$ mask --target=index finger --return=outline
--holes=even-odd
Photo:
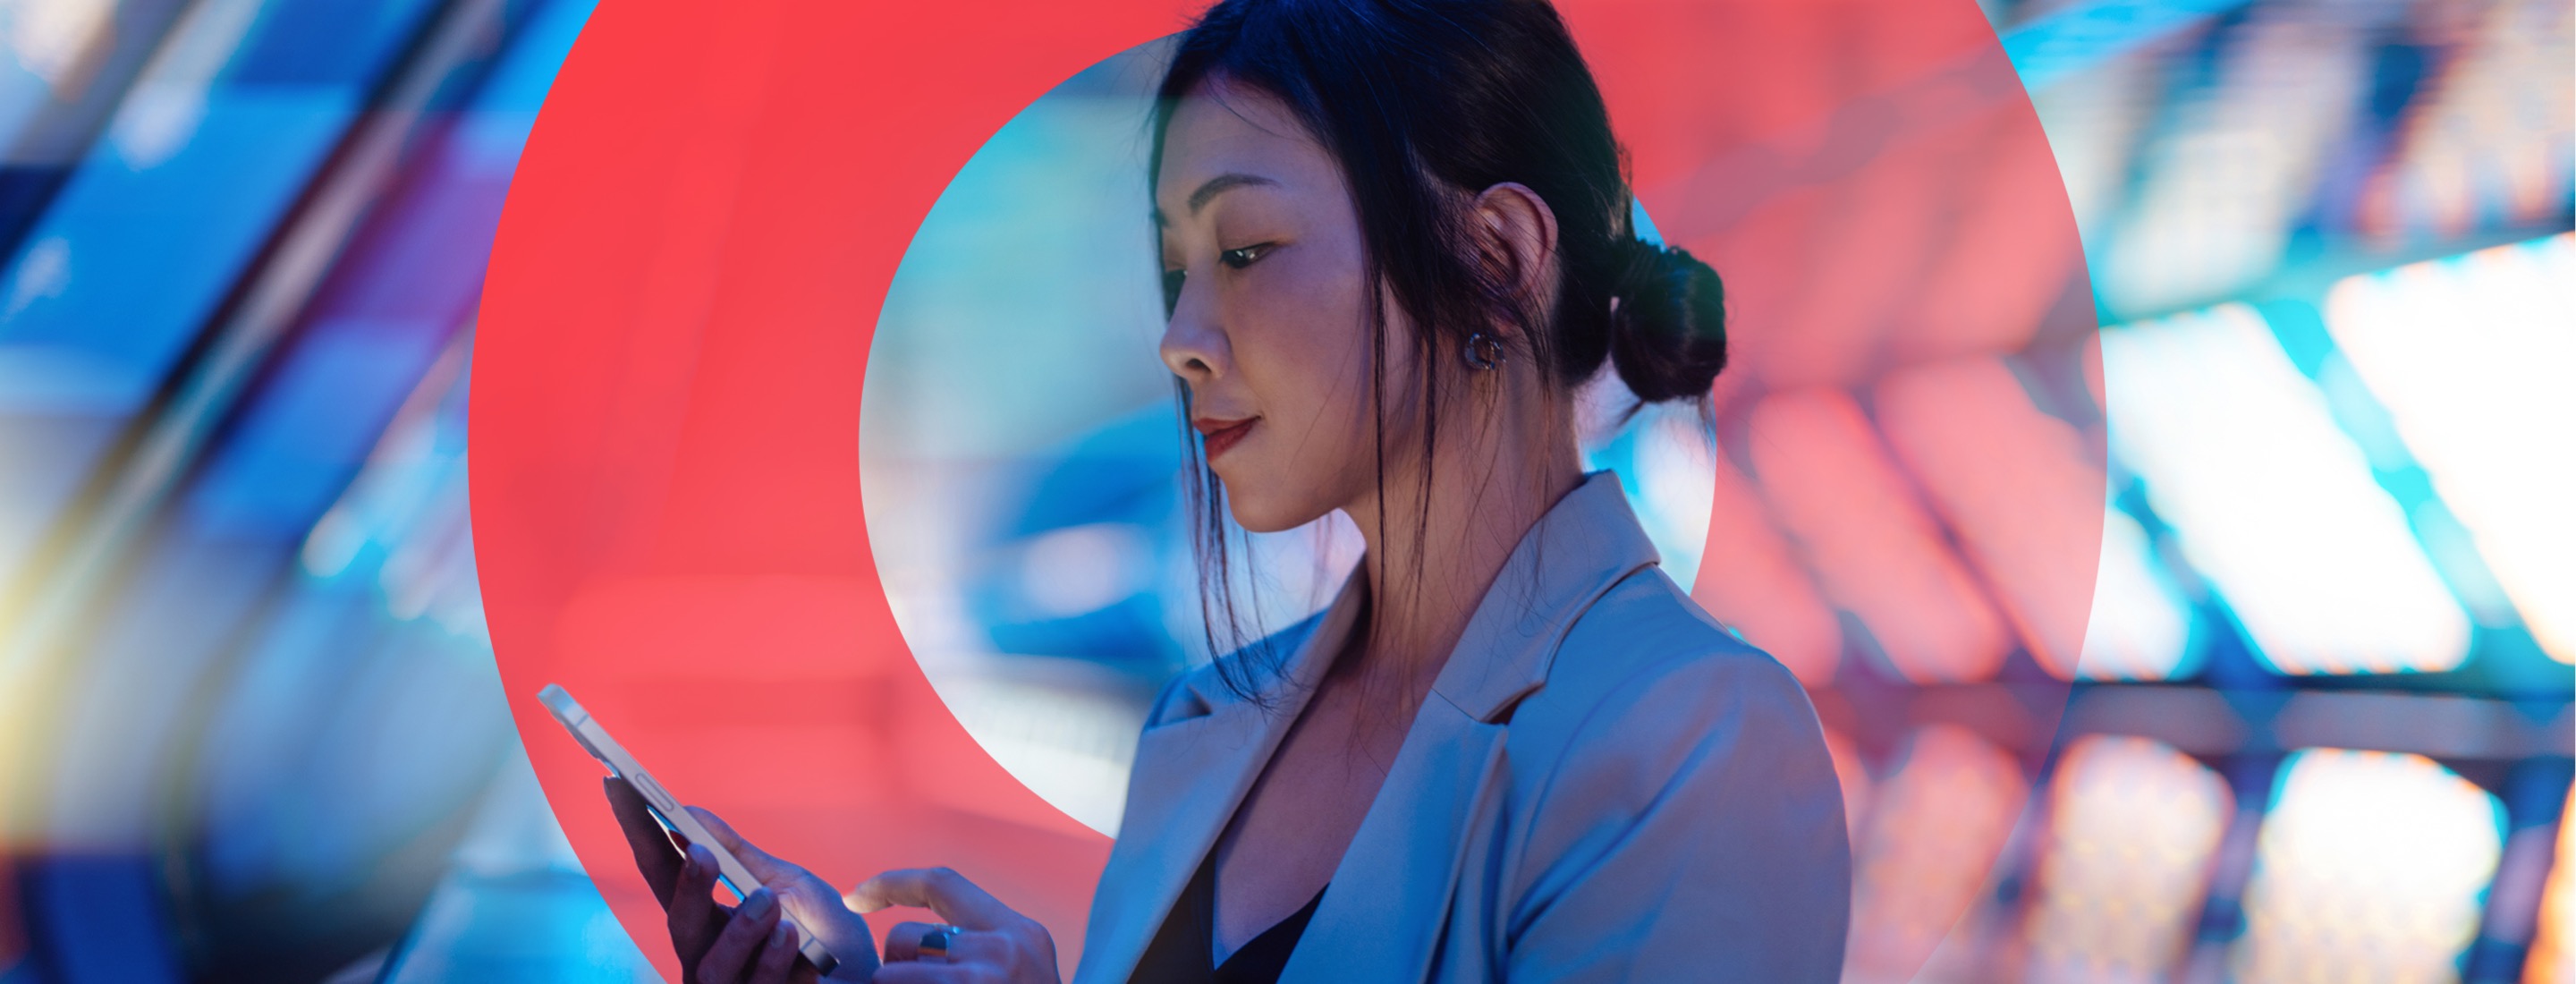
[[[638,867],[658,901],[667,906],[683,861],[679,848],[652,815],[644,799],[626,779],[613,776],[603,779],[604,789]]]
[[[863,914],[898,905],[930,909],[946,922],[968,929],[985,930],[999,928],[1017,914],[952,869],[942,867],[927,869],[907,869],[885,872],[851,890],[844,897],[845,903]]]
[[[789,882],[807,874],[801,867],[774,857],[743,838],[718,816],[700,807],[686,805],[687,810],[699,820],[718,843],[735,856],[758,879],[765,884]]]

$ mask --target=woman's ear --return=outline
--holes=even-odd
[[[1495,282],[1531,304],[1536,312],[1546,312],[1554,302],[1558,225],[1550,207],[1531,188],[1513,181],[1493,185],[1476,195],[1472,217],[1479,260]]]

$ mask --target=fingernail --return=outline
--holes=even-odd
[[[764,887],[756,890],[745,899],[741,909],[744,915],[755,918],[765,917],[774,904],[774,894]]]
[[[787,944],[790,933],[790,924],[783,920],[774,926],[770,934],[769,945],[773,947],[782,947]]]

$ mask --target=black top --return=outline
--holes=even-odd
[[[1130,978],[1130,984],[1275,984],[1322,898],[1323,889],[1300,910],[1267,929],[1229,956],[1222,965],[1213,966],[1213,916],[1215,864],[1211,851],[1169,913]]]

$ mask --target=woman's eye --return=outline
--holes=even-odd
[[[1230,268],[1241,269],[1256,261],[1271,249],[1272,244],[1264,243],[1222,251],[1219,256],[1220,261]]]
[[[1166,318],[1168,319],[1176,312],[1177,304],[1186,274],[1184,270],[1173,269],[1164,271],[1162,275],[1162,289]]]

